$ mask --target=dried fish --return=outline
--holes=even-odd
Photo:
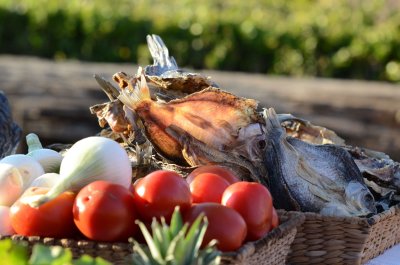
[[[18,145],[22,134],[22,130],[17,124],[13,122],[11,113],[11,109],[7,99],[3,92],[0,90],[0,159],[8,155],[14,154]]]
[[[308,121],[294,116],[290,114],[278,114],[279,121],[280,121],[282,126],[286,129],[286,133],[290,136],[294,137],[313,144],[335,144],[341,146],[345,144],[345,140],[341,138],[333,131],[323,127],[315,125]]]
[[[270,190],[273,196],[276,207],[288,210],[296,210],[317,212],[327,215],[339,215],[346,216],[355,215],[362,216],[376,212],[373,197],[364,183],[360,172],[349,154],[341,148],[335,145],[313,145],[292,137],[289,137],[281,126],[274,109],[264,110],[265,122],[265,135],[266,147],[264,153],[264,160],[268,173],[270,185]]]
[[[390,157],[383,153],[363,148],[347,146],[346,145],[345,149],[350,153],[361,172],[368,186],[377,193],[381,196],[384,197],[390,193],[400,195],[400,163],[393,161]]]
[[[243,179],[261,182],[269,187],[274,198],[276,207],[289,210],[312,211],[327,215],[354,215],[363,216],[376,212],[374,198],[363,181],[363,174],[366,183],[383,198],[377,203],[381,207],[387,207],[389,201],[398,196],[395,188],[400,182],[399,165],[391,162],[382,154],[365,152],[361,155],[345,145],[344,140],[333,131],[288,114],[276,114],[272,109],[264,111],[264,118],[257,111],[257,104],[255,100],[242,98],[221,90],[207,77],[180,69],[160,37],[151,34],[147,39],[150,52],[154,60],[154,64],[139,69],[135,77],[119,71],[112,78],[118,83],[118,87],[95,75],[96,79],[111,101],[91,107],[92,113],[97,115],[101,126],[108,124],[114,132],[113,137],[122,137],[127,149],[131,154],[134,169],[138,177],[149,169],[167,168],[182,172],[188,172],[192,167],[204,164],[223,164],[238,172]]]
[[[144,74],[141,79],[137,81],[133,89],[123,89],[119,98],[124,104],[136,113],[143,123],[147,137],[159,153],[165,157],[179,164],[199,165],[209,160],[205,154],[201,152],[190,152],[182,146],[182,144],[177,138],[172,135],[174,131],[182,135],[185,133],[203,144],[206,148],[221,151],[226,150],[240,142],[242,146],[247,138],[243,134],[247,127],[252,128],[258,128],[258,134],[262,134],[260,126],[251,127],[252,124],[259,124],[261,118],[256,110],[257,106],[256,101],[242,98],[236,96],[218,89],[210,87],[199,92],[193,93],[183,98],[170,101],[165,103],[155,101],[151,99],[148,86]],[[246,130],[250,131],[254,134],[254,130]],[[196,153],[196,155],[189,155]]]
[[[113,100],[113,101],[101,104],[94,105],[90,109],[91,113],[97,115],[100,127],[103,128],[108,124],[114,132],[127,134],[131,131],[131,127],[128,120],[123,114],[124,112],[123,107],[124,105],[118,100]]]
[[[326,128],[320,126],[316,126],[305,120],[293,116],[289,114],[278,114],[279,119],[287,134],[291,136],[316,145],[323,144],[334,144],[348,151],[362,174],[366,184],[373,192],[377,205],[382,205],[383,201],[385,205],[390,205],[400,201],[399,197],[400,193],[400,163],[394,161],[387,155],[381,152],[370,150],[366,148],[356,147],[345,145],[345,141],[334,132]]]
[[[215,83],[210,80],[210,78],[197,73],[191,73],[179,68],[175,60],[169,53],[168,49],[161,38],[156,35],[147,35],[147,41],[149,50],[154,61],[153,65],[147,66],[145,68],[145,74],[148,78],[148,81],[150,85],[154,84],[166,90],[171,90],[180,91],[184,93],[189,94],[199,91],[210,86],[218,87]]]

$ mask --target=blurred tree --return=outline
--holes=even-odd
[[[400,82],[400,2],[380,0],[331,0],[323,1],[301,0],[284,1],[274,0],[234,0],[226,1],[205,0],[201,1],[185,0],[158,1],[154,0],[121,1],[115,2],[104,0],[26,0],[22,1],[0,0],[0,53],[29,54],[58,59],[71,58],[99,61],[133,62],[143,64],[149,63],[150,57],[146,49],[145,36],[149,34],[157,34],[162,37],[179,64],[187,67],[242,71],[287,75],[299,75],[364,79]]]

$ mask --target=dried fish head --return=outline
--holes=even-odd
[[[325,214],[362,216],[376,212],[373,201],[373,197],[363,182],[361,174],[351,157],[346,151],[335,145],[313,145],[295,138],[289,137],[281,126],[278,117],[273,109],[264,110],[265,124],[265,137],[266,147],[264,153],[264,162],[267,169],[270,185],[270,190],[274,198],[274,203],[277,208],[282,208],[289,210],[311,211]]]
[[[324,215],[333,216],[349,216],[353,215],[362,216],[366,216],[372,213],[376,213],[375,202],[373,196],[366,186],[359,182],[355,181],[350,181],[345,189],[345,194],[344,198],[345,200],[345,204],[332,202],[327,203],[321,210],[320,213]]]

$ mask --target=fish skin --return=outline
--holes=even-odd
[[[240,179],[250,181],[260,182],[267,179],[263,176],[267,175],[262,160],[257,158],[260,158],[259,150],[256,146],[262,136],[262,131],[255,128],[260,126],[257,124],[250,124],[244,134],[249,136],[244,144],[241,140],[241,134],[238,138],[238,143],[229,148],[217,149],[211,148],[176,126],[170,126],[166,131],[177,140],[183,146],[182,153],[183,155],[190,165],[203,165],[216,164],[223,165],[232,169]]]
[[[264,151],[264,162],[268,172],[270,190],[276,207],[291,210],[316,212],[328,215],[357,215],[362,216],[376,212],[372,195],[364,183],[360,172],[351,157],[346,151],[335,145],[313,145],[292,137],[288,137],[285,131],[281,126],[274,109],[264,110],[265,126],[265,135],[266,147]]]
[[[296,117],[290,114],[277,114],[281,125],[285,128],[288,135],[313,144],[332,144],[344,146],[346,142],[333,131],[327,128],[319,126],[313,124],[309,121]]]
[[[364,148],[355,147],[351,146],[344,146],[345,150],[347,150],[352,157],[355,162],[360,170],[363,176],[365,181],[370,188],[382,196],[386,196],[388,192],[392,192],[396,194],[400,194],[400,163],[392,160],[389,156],[383,153],[376,151],[371,150]]]
[[[15,153],[19,143],[22,135],[22,131],[20,127],[14,122],[12,118],[11,109],[7,98],[5,94],[0,90],[0,159],[4,157]]]

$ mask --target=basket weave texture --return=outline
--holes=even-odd
[[[369,218],[351,217],[329,217],[314,213],[301,213],[306,218],[302,225],[298,230],[295,238],[292,244],[288,259],[288,264],[364,264],[369,260],[381,254],[387,249],[400,242],[400,209],[398,205]],[[282,215],[289,214],[292,212],[283,212]]]
[[[283,211],[277,211],[280,219],[280,223],[279,227],[273,230],[260,240],[253,242],[249,242],[242,246],[238,251],[225,253],[224,254],[221,259],[221,264],[233,264],[237,265],[241,264],[246,265],[281,265],[286,264],[288,254],[290,250],[290,247],[296,235],[297,229],[304,221],[304,216],[295,212],[287,213],[283,214]]]
[[[254,242],[248,242],[235,252],[230,252],[224,253],[221,259],[221,263],[226,264],[252,264],[256,265],[266,264],[277,265],[286,264],[287,256],[290,250],[290,245],[295,237],[297,229],[301,225],[305,217],[298,213],[286,213],[282,216],[280,215],[284,212],[278,211],[281,223],[279,227],[270,232],[263,238]],[[34,236],[27,237],[19,235],[10,236],[0,236],[0,239],[9,238],[18,242],[26,242],[31,250],[34,244],[39,243],[50,246],[61,246],[70,249],[75,258],[79,257],[85,254],[95,257],[101,257],[117,265],[128,264],[132,264],[130,257],[133,252],[133,243],[104,243],[87,240],[63,239],[59,239]]]

